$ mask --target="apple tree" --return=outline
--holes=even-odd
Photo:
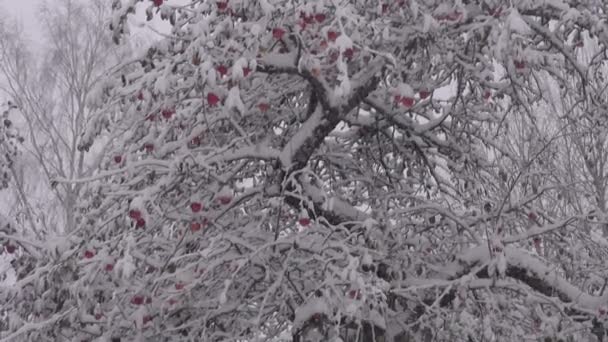
[[[78,143],[80,151],[95,150],[99,143],[108,146],[96,173],[83,177],[58,177],[55,183],[87,185],[78,206],[78,227],[50,252],[34,257],[28,269],[21,268],[16,286],[4,294],[6,339],[184,341],[511,341],[516,339],[568,341],[602,339],[608,308],[604,267],[579,253],[583,246],[601,257],[608,252],[600,214],[589,220],[590,202],[580,212],[569,206],[556,211],[558,178],[551,170],[558,165],[561,128],[548,125],[550,94],[568,93],[590,108],[602,108],[604,81],[597,78],[607,40],[605,7],[599,2],[495,1],[223,0],[114,0],[111,27],[115,43],[129,41],[130,18],[141,15],[166,20],[171,31],[136,61],[127,61],[103,82],[89,101],[97,111]]]

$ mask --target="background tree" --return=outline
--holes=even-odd
[[[18,286],[3,297],[9,314],[3,338],[87,340],[203,340],[386,341],[587,340],[604,335],[607,293],[580,274],[606,273],[601,265],[584,257],[570,258],[581,244],[602,256],[607,250],[601,239],[604,217],[589,218],[588,211],[598,204],[581,200],[579,207],[561,204],[563,192],[575,200],[579,183],[562,180],[592,173],[567,154],[588,143],[569,139],[574,125],[549,111],[557,93],[568,102],[581,103],[587,115],[602,107],[603,80],[599,77],[606,40],[605,9],[597,3],[528,1],[501,2],[401,1],[187,1],[186,5],[165,1],[115,1],[112,28],[116,43],[128,38],[128,17],[143,8],[150,19],[159,16],[170,22],[172,34],[149,49],[137,64],[128,63],[100,85],[91,103],[98,107],[79,143],[80,151],[93,150],[97,141],[109,142],[96,172],[90,176],[56,178],[57,184],[89,184],[80,204],[82,219],[59,254],[39,260],[34,268],[19,267]],[[597,58],[580,58],[593,49]],[[569,167],[558,166],[565,159],[573,164]],[[31,308],[29,298],[40,298]]]

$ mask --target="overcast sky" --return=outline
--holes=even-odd
[[[40,35],[39,27],[37,26],[36,13],[39,7],[40,0],[22,0],[18,1],[10,0],[0,0],[0,13],[6,11],[7,11],[9,17],[16,18],[22,23],[30,38],[37,39]],[[6,18],[6,15],[2,16]]]

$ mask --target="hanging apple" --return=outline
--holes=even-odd
[[[264,102],[258,104],[258,109],[263,113],[267,112],[270,108],[270,105],[268,103]]]
[[[144,146],[145,149],[147,153],[151,153],[154,149],[154,144],[152,143],[146,143]]]
[[[99,320],[104,316],[100,313],[96,313],[94,316],[96,320]]]
[[[218,1],[216,4],[219,11],[225,11],[228,7],[228,1]]]
[[[113,269],[114,265],[110,263],[106,264],[104,268],[107,272],[111,272]]]
[[[159,7],[163,4],[164,0],[153,0],[153,2],[154,6]]]
[[[178,290],[182,290],[184,288],[184,284],[180,282],[176,283],[175,284],[175,289]]]
[[[95,254],[94,253],[93,251],[87,250],[84,253],[84,258],[89,259],[93,258]]]
[[[309,225],[311,221],[310,218],[306,217],[302,217],[300,218],[299,218],[298,222],[300,225],[305,227]]]
[[[142,229],[144,228],[146,223],[145,219],[144,219],[140,217],[136,221],[136,228],[140,228]]]
[[[163,109],[161,113],[162,116],[167,120],[171,118],[175,112],[173,109]]]
[[[192,212],[196,213],[201,211],[203,206],[202,205],[200,202],[192,202],[190,205]]]
[[[136,220],[141,218],[141,213],[140,211],[135,209],[131,209],[129,212],[129,217],[132,219]]]
[[[323,13],[317,13],[316,15],[315,13],[314,19],[319,23],[321,23],[326,19],[326,15]]]
[[[193,232],[195,232],[199,231],[202,227],[201,223],[194,221],[196,222],[191,222],[190,226],[190,230]]]
[[[218,202],[223,205],[228,205],[232,200],[232,196],[225,194],[217,197]]]
[[[133,296],[131,300],[131,304],[137,305],[141,305],[144,304],[144,298],[143,296],[135,295],[137,296]]]
[[[243,67],[243,76],[246,77],[251,73],[251,68],[247,67]]]
[[[401,98],[401,104],[405,107],[409,108],[413,106],[415,101],[416,100],[412,97],[404,96],[402,97]]]
[[[339,35],[339,33],[335,31],[331,31],[331,30],[327,32],[327,37],[329,41],[335,42]]]
[[[526,66],[525,61],[521,60],[515,60],[514,63],[515,68],[518,70],[523,70]]]
[[[219,103],[220,99],[215,93],[210,92],[209,94],[208,92],[207,98],[208,104],[211,106],[215,106]]]
[[[114,161],[116,164],[120,164],[122,161],[122,156],[120,155],[115,155],[114,157]]]
[[[9,243],[6,243],[4,247],[7,252],[7,253],[12,254],[16,251],[16,246]]]
[[[224,65],[220,65],[216,67],[216,71],[220,74],[221,77],[225,76],[228,72],[228,68]]]
[[[421,99],[425,99],[429,97],[431,93],[430,91],[426,89],[423,89],[419,91],[419,95]]]
[[[272,30],[272,34],[273,38],[278,39],[276,40],[281,40],[286,32],[284,29],[280,28],[275,28]]]

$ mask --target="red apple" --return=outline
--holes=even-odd
[[[163,109],[161,113],[162,115],[165,119],[170,119],[173,115],[176,112],[172,109]]]
[[[248,67],[244,67],[243,69],[243,73],[244,77],[246,77],[251,73],[251,69]]]
[[[431,92],[428,90],[424,89],[419,91],[419,95],[421,99],[425,99],[430,96]]]
[[[16,251],[16,246],[8,243],[6,245],[5,243],[5,248],[7,252],[7,253],[12,254]]]
[[[122,161],[122,156],[120,155],[115,155],[114,158],[114,162],[118,164],[120,164]]]
[[[208,104],[211,106],[215,106],[219,103],[220,99],[215,93],[210,92],[209,94],[208,92],[207,98]]]
[[[326,19],[326,15],[323,13],[316,13],[314,17],[317,22],[320,23],[324,21]]]
[[[266,112],[270,109],[270,105],[267,103],[263,102],[258,104],[258,108],[261,112],[265,113]]]
[[[139,92],[137,96],[137,99],[140,100],[144,100],[144,96],[143,92]]]
[[[96,313],[94,317],[95,317],[96,320],[99,320],[104,316],[100,313]]]
[[[228,195],[221,195],[220,197],[219,195],[217,199],[220,204],[225,205],[229,204],[232,200],[232,197]]]
[[[199,231],[202,227],[202,226],[200,222],[191,222],[190,225],[190,230],[193,232]]]
[[[274,38],[278,40],[282,39],[282,38],[286,32],[284,29],[280,28],[275,28],[272,30],[272,34],[273,38]]]
[[[190,205],[192,212],[196,213],[201,211],[203,206],[202,205],[200,202],[192,202]]]
[[[521,70],[525,68],[525,61],[521,60],[515,60],[514,63],[515,68],[519,70]]]
[[[224,65],[220,65],[216,67],[216,71],[220,74],[221,77],[225,76],[228,72],[228,68]]]
[[[308,226],[309,225],[311,221],[310,218],[306,217],[300,217],[298,221],[300,225],[304,226]]]
[[[162,5],[164,1],[165,0],[153,0],[153,2],[154,6],[158,7]]]
[[[354,55],[354,49],[350,48],[348,48],[344,50],[343,55],[346,58],[350,60]]]
[[[93,258],[95,254],[94,253],[93,251],[87,250],[84,253],[84,258],[89,259]]]
[[[104,267],[107,272],[109,272],[113,271],[113,266],[114,268],[113,264],[109,263],[104,266],[106,267]]]
[[[154,144],[150,143],[146,143],[144,146],[144,148],[148,154],[154,150]]]
[[[350,290],[349,292],[349,296],[351,299],[355,299],[360,300],[362,297],[360,290]]]
[[[228,1],[219,1],[216,3],[218,10],[223,11],[227,9],[228,7]]]
[[[143,324],[147,324],[145,323],[152,321],[152,319],[153,319],[151,315],[145,315],[143,318]]]
[[[404,106],[408,108],[412,107],[414,104],[414,99],[415,98],[411,97],[403,96],[405,97],[401,97],[401,104]]]
[[[338,38],[339,34],[338,32],[334,31],[328,31],[327,34],[328,40],[333,42]]]
[[[141,218],[141,212],[139,210],[133,209],[129,211],[129,217],[132,219],[136,220],[140,218]]]
[[[133,296],[131,300],[131,303],[135,305],[142,305],[144,303],[144,299],[143,296],[141,296],[135,295],[137,296]]]
[[[175,283],[175,289],[178,290],[182,290],[184,288],[184,284],[182,283]]]
[[[136,228],[142,228],[142,229],[144,228],[146,223],[145,221],[146,220],[142,218],[138,218],[136,221]]]

